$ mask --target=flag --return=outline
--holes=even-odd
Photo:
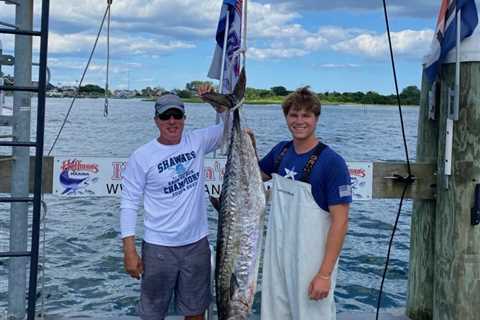
[[[223,87],[220,89],[222,93],[232,93],[233,89],[237,83],[240,72],[241,55],[240,54],[241,44],[243,0],[224,0],[221,11],[216,36],[216,45],[213,59],[208,73],[208,77],[220,80],[221,74],[222,59],[225,33],[227,25],[227,14],[229,17],[229,21],[227,42],[224,69],[223,82]]]
[[[426,57],[424,63],[424,69],[429,82],[432,83],[436,80],[441,66],[449,51],[455,47],[457,42],[457,14],[461,9],[461,40],[471,36],[478,24],[478,14],[475,0],[442,0],[439,16],[438,17],[436,29],[430,52]]]

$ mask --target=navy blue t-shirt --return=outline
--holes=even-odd
[[[351,203],[352,201],[351,181],[348,169],[344,159],[330,148],[326,146],[320,155],[313,168],[310,175],[309,182],[312,186],[312,193],[314,198],[317,203],[323,210],[328,211],[329,206],[338,204]],[[303,154],[297,154],[292,143],[280,164],[277,172],[273,172],[275,169],[275,161],[289,141],[283,141],[278,144],[259,162],[261,170],[268,175],[275,173],[294,180],[300,180],[303,176],[303,171],[315,148],[308,152]]]

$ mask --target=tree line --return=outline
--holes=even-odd
[[[387,95],[383,95],[374,91],[369,91],[365,93],[360,91],[354,92],[338,92],[336,91],[319,93],[318,96],[323,103],[354,104],[364,104],[397,105],[397,96],[393,94]],[[281,101],[292,91],[282,86],[275,86],[269,89],[259,89],[247,87],[246,91],[246,101],[259,101],[264,100]],[[415,86],[408,86],[400,92],[400,101],[402,105],[419,105],[421,91]],[[193,81],[186,84],[185,89],[177,89],[171,90],[184,99],[194,99],[199,85],[206,83],[213,85],[211,82]],[[103,95],[105,91],[101,87],[94,85],[88,84],[80,88],[80,94],[95,94]],[[155,90],[148,87],[137,92],[137,97],[153,97],[165,89]]]
[[[331,92],[317,93],[322,102],[335,103],[375,104],[392,105],[397,104],[397,96],[393,94],[387,95],[383,95],[374,91],[369,91],[365,93],[360,91],[354,92],[345,92],[341,93],[336,91]],[[265,99],[270,100],[281,100],[293,91],[281,86],[275,86],[268,89],[264,89],[246,88],[246,99],[252,101]],[[419,105],[421,92],[417,86],[408,86],[400,92],[400,100],[402,105]],[[198,86],[205,83],[212,84],[211,82],[193,81],[186,84],[185,89],[175,91],[180,97],[188,99],[195,97],[196,90]]]
[[[318,93],[319,98],[323,103],[346,104],[350,103],[355,104],[372,104],[393,105],[397,105],[397,96],[393,94],[387,95],[383,95],[374,91],[369,91],[365,93],[360,91],[354,92],[338,92],[336,91],[328,92]],[[270,101],[281,102],[286,96],[292,92],[283,86],[275,86],[268,89],[259,89],[247,87],[246,92],[246,101]],[[421,92],[418,87],[414,86],[408,86],[401,91],[400,96],[400,101],[402,105],[419,105]],[[184,99],[191,99],[195,100],[197,89],[200,85],[205,84],[213,85],[213,82],[196,80],[187,83],[184,89],[177,89],[171,90]],[[93,96],[103,96],[105,93],[105,89],[95,84],[87,84],[79,88],[80,95]],[[154,88],[148,87],[141,90],[135,90],[135,97],[154,98],[166,90],[159,87]],[[4,74],[6,85],[13,85],[14,81],[12,77]],[[48,84],[47,90],[56,89],[54,85]],[[108,95],[113,95],[110,91]]]

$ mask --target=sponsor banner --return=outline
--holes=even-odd
[[[352,183],[352,192],[353,200],[371,200],[373,192],[373,163],[369,162],[347,162]]]
[[[72,197],[85,196],[114,196],[120,194],[122,174],[127,162],[128,158],[109,158],[87,157],[74,157],[68,158],[54,157],[53,186],[53,194]]]
[[[128,158],[68,157],[55,157],[54,162],[53,194],[68,197],[95,196],[119,196],[122,190],[121,180],[123,170],[125,169]],[[368,200],[372,199],[373,167],[372,163],[360,162],[347,162],[352,179],[353,200]],[[226,158],[206,158],[204,166],[205,190],[205,195],[216,197],[220,195],[225,169]],[[269,187],[268,182],[265,186]]]

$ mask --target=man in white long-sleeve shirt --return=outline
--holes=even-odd
[[[155,121],[160,133],[159,137],[138,148],[130,157],[123,178],[123,188],[121,204],[121,231],[123,240],[125,269],[133,277],[138,279],[142,278],[140,302],[138,306],[139,315],[143,320],[163,319],[166,315],[171,297],[175,293],[176,307],[188,320],[201,319],[210,302],[210,251],[207,238],[208,230],[206,203],[204,193],[204,181],[203,168],[205,155],[213,151],[220,146],[223,135],[223,123],[183,134],[185,119],[184,106],[181,100],[175,94],[167,94],[158,98],[155,105]],[[135,242],[135,229],[137,212],[143,198],[144,218],[144,240],[142,244],[142,258],[137,253]],[[207,86],[203,92],[210,90]]]

